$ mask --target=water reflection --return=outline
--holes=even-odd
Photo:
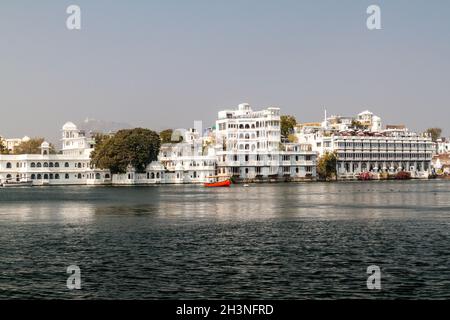
[[[314,183],[255,185],[244,187],[238,185],[228,189],[206,189],[199,186],[169,186],[132,188],[72,187],[57,188],[5,189],[0,191],[0,221],[34,221],[54,223],[76,222],[81,223],[91,223],[106,216],[119,216],[130,215],[147,216],[156,220],[173,219],[191,220],[195,222],[206,220],[218,220],[233,221],[306,218],[313,219],[401,219],[406,217],[410,219],[448,217],[450,206],[448,182],[433,181],[421,182],[412,181],[408,182],[328,183]]]

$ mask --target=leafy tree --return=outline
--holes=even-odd
[[[46,140],[43,138],[38,137],[36,138],[31,138],[30,140],[22,142],[16,147],[14,149],[14,154],[40,154],[41,152],[41,144]],[[56,154],[55,148],[51,143],[50,146],[49,153],[52,154]]]
[[[140,128],[120,130],[114,135],[103,137],[96,145],[94,150],[91,155],[91,161],[97,168],[108,169],[113,173],[125,173],[128,165],[133,166],[137,172],[144,172],[148,164],[157,159],[161,143],[160,136],[152,130]]]
[[[160,132],[161,142],[164,143],[178,143],[182,141],[183,139],[177,131],[174,135],[174,131],[171,129],[167,129]]]
[[[337,178],[337,170],[336,172],[337,158],[336,153],[332,152],[334,153],[327,152],[318,159],[317,164],[317,173],[320,179],[327,180],[331,179],[332,177]]]
[[[295,117],[290,115],[283,115],[280,117],[281,135],[284,138],[288,138],[289,134],[293,133],[294,129],[295,125],[296,127],[297,122]]]
[[[288,141],[292,143],[296,143],[298,142],[298,138],[297,136],[293,134],[289,134],[288,139]]]
[[[431,136],[433,142],[436,142],[437,139],[441,137],[442,131],[442,129],[440,128],[430,128],[425,131],[425,132]]]

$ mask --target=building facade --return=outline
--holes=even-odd
[[[216,124],[216,144],[217,170],[218,174],[232,176],[237,180],[245,181],[284,180],[298,180],[311,179],[316,176],[316,153],[312,151],[309,145],[292,143],[286,144],[281,143],[280,108],[270,108],[260,111],[253,111],[249,105],[244,103],[239,105],[237,110],[224,110],[219,112]]]
[[[351,122],[347,117],[345,126],[340,125],[334,118],[326,118],[320,127],[314,126],[306,126],[300,127],[296,134],[300,142],[311,144],[312,149],[321,156],[328,152],[334,152],[337,156],[337,165],[336,169],[339,179],[356,179],[361,173],[368,172],[373,173],[375,177],[380,177],[380,173],[393,174],[402,171],[407,171],[415,178],[427,178],[431,172],[431,161],[435,146],[430,137],[419,135],[409,131],[403,126],[389,126],[385,129],[380,129],[381,119],[375,116],[369,111],[364,111],[354,118],[360,127],[361,123],[365,128],[353,128],[347,124]]]
[[[83,132],[79,131],[73,123],[69,122],[63,126],[62,133],[62,150],[61,154],[50,154],[50,144],[44,141],[41,146],[40,154],[6,155],[0,155],[0,183],[17,182],[32,182],[33,185],[68,185],[103,184],[111,182],[111,174],[106,170],[99,170],[91,167],[90,162],[90,154],[93,149],[93,141],[85,136]]]

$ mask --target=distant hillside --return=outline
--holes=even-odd
[[[83,130],[87,133],[91,132],[108,133],[115,132],[121,129],[131,129],[132,127],[133,126],[127,123],[107,121],[88,118],[78,124],[78,129]]]

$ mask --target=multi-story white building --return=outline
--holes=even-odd
[[[339,178],[355,178],[361,173],[366,172],[379,173],[384,172],[393,174],[400,171],[409,171],[414,178],[427,178],[431,170],[431,160],[435,146],[430,137],[418,135],[409,131],[403,126],[389,126],[384,130],[378,130],[378,124],[381,120],[370,112],[366,111],[358,115],[358,121],[373,129],[359,130],[354,130],[349,127],[344,130],[338,130],[331,127],[329,121],[325,121],[321,127],[303,127],[296,133],[299,141],[311,144],[313,150],[321,156],[328,152],[335,152],[337,156],[337,172]]]
[[[438,138],[436,142],[436,150],[437,154],[443,154],[450,153],[450,139],[446,138]]]
[[[93,141],[85,136],[73,123],[69,122],[63,126],[62,133],[62,154],[50,154],[50,144],[44,141],[41,146],[40,154],[0,155],[0,183],[31,181],[33,185],[65,185],[98,184],[109,183],[111,180],[111,176],[108,170],[100,170],[92,168],[90,164],[90,154],[93,149]]]
[[[219,112],[216,124],[216,149],[218,174],[229,175],[244,181],[274,179],[299,180],[313,178],[316,174],[316,153],[311,150],[310,146],[295,143],[287,144],[281,144],[280,115],[280,109],[272,107],[261,111],[253,111],[249,105],[245,103],[239,105],[237,110],[224,110]]]

